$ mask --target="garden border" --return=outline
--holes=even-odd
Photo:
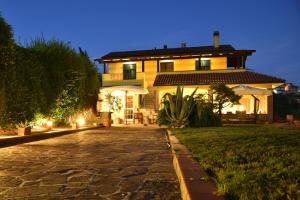
[[[181,195],[183,200],[221,200],[225,199],[221,196],[217,196],[217,189],[214,182],[210,179],[207,180],[207,173],[200,167],[199,163],[192,158],[187,148],[174,136],[170,130],[167,130],[168,138],[173,158],[173,166],[178,178],[180,185]]]
[[[40,133],[29,135],[16,137],[0,139],[0,148],[2,148],[16,145],[26,143],[42,140],[52,138],[61,136],[78,132],[83,131],[97,129],[103,127],[101,126],[97,126],[95,127],[91,127],[76,129],[67,130],[59,131],[53,131]]]

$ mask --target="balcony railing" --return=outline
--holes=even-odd
[[[102,77],[103,81],[117,81],[124,80],[123,77],[123,73],[113,73],[109,74],[103,74]],[[134,80],[143,80],[144,78],[144,72],[137,72],[136,75],[136,79]],[[133,80],[135,79],[131,79],[129,80]]]
[[[124,79],[123,73],[119,73],[103,74],[102,77],[102,85],[104,86],[108,86],[125,85],[143,85],[144,83],[144,72],[137,72],[136,74],[136,78],[134,79]]]

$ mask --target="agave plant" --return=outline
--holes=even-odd
[[[195,105],[194,96],[197,90],[197,87],[191,95],[185,95],[184,97],[183,92],[184,88],[179,86],[177,86],[177,90],[175,95],[169,94],[171,93],[166,93],[163,98],[164,110],[165,108],[166,114],[166,118],[170,123],[170,127],[175,128],[181,128],[187,126],[189,122],[188,118],[192,111]]]
[[[31,127],[31,123],[26,120],[24,121],[23,121],[17,124],[16,127],[19,128],[26,128]]]

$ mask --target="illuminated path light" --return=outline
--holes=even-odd
[[[85,125],[86,121],[83,117],[80,117],[77,121],[79,126],[81,127]]]
[[[53,126],[53,122],[54,121],[48,120],[46,124],[47,128],[51,130]]]

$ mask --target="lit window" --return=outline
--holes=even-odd
[[[136,78],[136,64],[123,64],[123,80],[137,79]]]
[[[200,65],[199,64],[199,60],[197,60],[195,61],[196,69],[197,70],[210,70],[211,64],[210,60],[201,60]]]
[[[174,62],[161,62],[160,65],[160,72],[173,72],[174,70]]]

